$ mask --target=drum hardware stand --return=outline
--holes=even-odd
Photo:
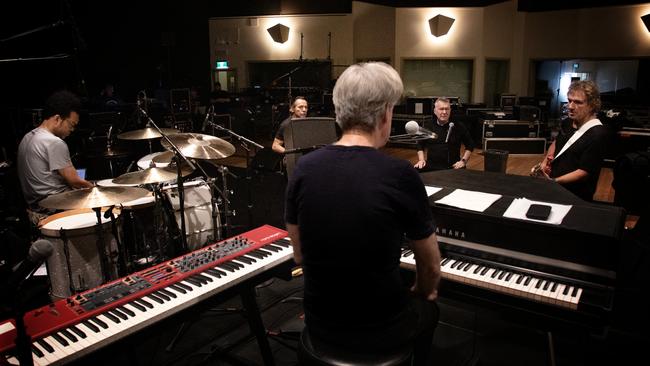
[[[111,205],[104,213],[104,218],[109,219],[110,217],[111,225],[111,231],[114,237],[117,244],[118,250],[118,276],[122,277],[130,273],[129,263],[128,263],[125,258],[129,254],[124,242],[124,245],[120,239],[117,231],[116,218],[113,210],[115,206]]]
[[[108,281],[112,276],[108,272],[108,259],[105,250],[107,248],[103,248],[104,241],[103,238],[103,231],[101,227],[102,221],[101,217],[102,215],[101,211],[101,207],[96,207],[91,209],[95,212],[97,219],[97,223],[95,226],[95,230],[97,234],[96,246],[100,257],[100,264],[101,270],[103,277],[104,282]]]
[[[162,245],[159,234],[164,234],[159,232],[160,225],[159,220],[160,220],[158,207],[164,208],[161,199],[162,198],[159,184],[153,184],[152,189],[154,193],[154,205],[153,222],[154,228],[153,233],[154,237],[154,241],[157,248],[159,257],[158,262],[163,260],[167,257],[163,253]]]
[[[70,261],[70,253],[68,245],[68,241],[67,236],[64,229],[62,227],[59,231],[59,235],[62,241],[66,263],[69,284],[70,294],[75,293],[83,289],[75,289],[72,274],[72,267]],[[57,293],[53,295],[58,296]]]
[[[248,223],[250,228],[253,224],[252,211],[253,206],[252,199],[252,192],[251,188],[252,176],[250,172],[250,154],[251,148],[248,146],[251,145],[258,149],[263,149],[263,146],[251,140],[217,124],[211,121],[209,123],[218,130],[226,132],[235,138],[246,152],[246,171],[247,193],[247,197]],[[226,214],[226,228],[229,228],[229,218],[228,205],[227,207],[228,200],[226,200],[225,212]],[[224,174],[224,191],[227,192],[225,187],[226,183]],[[290,73],[290,74],[296,71],[297,69]]]
[[[161,135],[171,147],[174,154],[174,161],[176,162],[178,175],[177,180],[179,196],[180,213],[181,223],[181,252],[186,253],[188,249],[186,234],[186,227],[184,211],[184,197],[183,180],[181,162],[185,161],[193,171],[197,167],[188,159],[158,126],[148,115],[138,103],[137,107],[140,112],[147,120],[147,124],[151,124]],[[151,149],[151,140],[149,140],[150,151]]]

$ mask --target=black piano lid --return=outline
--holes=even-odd
[[[466,240],[487,244],[527,253],[545,256],[608,269],[615,269],[617,245],[622,236],[625,214],[622,208],[610,205],[590,203],[579,198],[558,184],[547,180],[525,176],[461,169],[423,173],[421,177],[425,185],[444,188],[429,198],[437,224],[441,226],[466,231]],[[560,225],[554,225],[507,218],[502,216],[514,199],[523,197],[533,200],[573,206]],[[450,193],[455,189],[462,189],[503,195],[483,213],[435,204],[435,201]]]

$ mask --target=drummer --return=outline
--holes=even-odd
[[[43,113],[44,120],[39,126],[26,134],[18,147],[17,164],[20,183],[28,207],[27,211],[31,222],[36,226],[40,220],[53,212],[39,206],[38,202],[47,196],[75,188],[89,188],[94,187],[92,183],[81,178],[72,163],[68,147],[63,140],[73,132],[79,122],[79,112],[81,108],[81,100],[69,91],[57,91],[47,99]]]

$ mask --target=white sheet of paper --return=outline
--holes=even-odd
[[[441,190],[443,189],[441,187],[427,186],[425,184],[425,188],[428,198]]]
[[[503,215],[505,217],[506,217],[538,222],[548,223],[549,224],[560,225],[572,207],[571,205],[564,205],[538,201],[534,201],[523,198],[515,198]],[[532,219],[525,216],[531,204],[542,204],[551,206],[551,211],[547,220]]]
[[[483,212],[491,205],[500,198],[502,197],[502,195],[468,190],[457,189],[448,195],[436,201],[437,203],[479,212]]]

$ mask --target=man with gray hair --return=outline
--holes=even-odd
[[[435,303],[440,277],[440,257],[434,223],[423,184],[417,172],[407,161],[391,157],[377,150],[387,143],[390,133],[393,107],[401,97],[404,85],[396,71],[385,63],[362,63],[348,67],[338,79],[333,92],[337,120],[343,132],[339,141],[304,156],[300,159],[287,187],[285,220],[293,245],[295,261],[303,266],[305,278],[304,305],[306,328],[312,338],[338,348],[371,354],[413,344],[416,364],[426,364],[439,312]],[[410,293],[401,281],[399,266],[400,250],[404,235],[408,238],[416,259],[416,279]]]

